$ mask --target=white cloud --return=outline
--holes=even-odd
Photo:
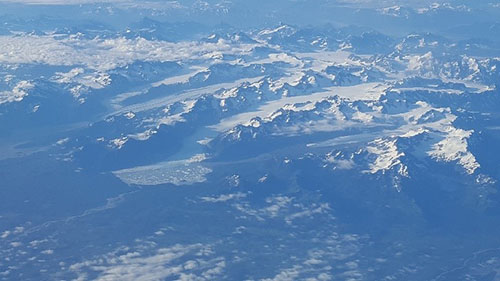
[[[15,248],[18,247],[22,246],[22,243],[20,242],[14,242],[10,243],[11,246]]]
[[[47,255],[51,255],[55,252],[51,249],[47,249],[49,250],[45,250],[40,253]]]
[[[309,218],[315,215],[316,214],[322,214],[326,213],[331,210],[328,203],[324,203],[317,205],[318,204],[313,204],[312,206],[308,208],[304,208],[304,210],[294,213],[286,217],[286,219],[285,219],[288,224],[292,224],[293,220],[303,218]]]
[[[4,239],[8,237],[11,233],[10,231],[4,231],[0,236],[0,238]]]
[[[73,66],[85,66],[93,70],[104,71],[127,65],[135,61],[156,61],[160,62],[186,60],[201,59],[209,57],[215,53],[241,54],[250,51],[253,46],[248,44],[236,45],[221,41],[216,43],[182,42],[173,43],[171,42],[147,40],[143,38],[131,39],[122,38],[102,39],[82,39],[75,36],[66,37],[21,35],[23,36],[0,36],[0,63],[11,64],[39,64]]]
[[[172,279],[179,280],[217,280],[223,272],[226,265],[224,258],[214,257],[212,250],[206,250],[207,246],[201,244],[183,245],[178,244],[167,248],[162,248],[155,250],[148,254],[143,252],[150,250],[148,246],[144,245],[135,250],[127,249],[118,249],[116,251],[97,258],[72,265],[69,269],[78,275],[78,280],[88,280],[87,273],[92,272],[97,273],[97,277],[92,280],[99,281],[116,280],[129,281],[144,281]],[[118,255],[117,253],[124,250],[129,250],[124,253]],[[195,257],[195,260],[191,259],[184,261],[188,257]]]
[[[323,237],[322,241],[325,242],[325,246],[320,249],[316,248],[310,250],[301,258],[297,258],[296,264],[290,266],[279,270],[276,275],[270,278],[262,279],[262,281],[282,281],[305,280],[311,281],[336,280],[362,280],[363,274],[357,269],[357,261],[352,259],[359,252],[361,248],[359,236],[350,234],[342,235],[334,232],[329,237]],[[336,266],[341,270],[332,271],[331,264],[341,264],[344,263],[343,267]]]
[[[19,102],[23,100],[28,94],[28,91],[32,89],[34,86],[31,82],[27,81],[21,81],[17,83],[17,85],[10,91],[0,91],[0,105],[4,103]]]
[[[217,203],[222,202],[226,202],[230,200],[235,200],[239,199],[244,198],[248,195],[247,194],[239,192],[240,193],[228,194],[224,194],[219,196],[209,197],[202,197],[201,199],[205,202]]]
[[[274,196],[272,197],[266,198],[266,202],[267,206],[257,209],[252,208],[248,202],[240,202],[233,204],[233,207],[245,214],[253,217],[260,221],[264,221],[269,218],[276,218],[283,219],[287,224],[292,225],[296,219],[310,219],[317,215],[329,216],[331,219],[335,219],[331,214],[331,209],[328,203],[314,203],[310,204],[296,203],[296,198],[285,196]],[[219,198],[211,198],[211,200],[215,200]]]

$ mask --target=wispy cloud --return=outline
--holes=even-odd
[[[178,244],[170,247],[153,250],[147,247],[134,249],[124,248],[94,259],[81,262],[70,266],[70,270],[77,274],[79,281],[89,280],[104,281],[110,280],[137,281],[174,279],[177,280],[216,280],[224,271],[226,263],[224,258],[213,256],[213,251],[210,250],[210,246],[200,244],[184,245]],[[89,278],[89,273],[96,274],[97,278]],[[150,249],[152,253],[145,253]]]
[[[56,36],[40,36],[22,35],[20,36],[0,36],[0,63],[13,64],[27,64],[32,63],[52,65],[62,65],[66,66],[81,65],[95,70],[104,71],[123,66],[138,60],[147,61],[173,61],[199,59],[208,59],[217,54],[232,54],[249,52],[255,46],[246,44],[236,45],[221,41],[215,43],[181,42],[174,43],[170,42],[149,40],[143,38],[127,39],[122,37],[109,39],[82,39],[74,36],[61,38]]]

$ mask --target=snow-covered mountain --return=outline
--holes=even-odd
[[[431,3],[424,1],[225,1],[116,1],[0,1],[0,99],[0,280],[496,280],[498,263],[499,170],[500,52],[496,35],[500,10],[496,3],[458,1]]]

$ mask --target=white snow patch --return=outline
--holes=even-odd
[[[398,165],[402,167],[404,166],[399,158],[405,155],[404,152],[400,152],[396,144],[397,140],[396,139],[392,140],[377,139],[371,142],[371,146],[366,147],[369,153],[377,155],[375,162],[370,164],[370,173],[374,174],[380,171],[384,172]],[[406,168],[403,168],[402,175],[407,176]]]
[[[464,167],[468,174],[473,174],[480,166],[475,157],[472,153],[468,151],[468,143],[467,141],[474,131],[472,130],[468,131],[460,129],[455,128],[450,126],[446,130],[447,135],[443,140],[433,146],[433,150],[429,151],[428,154],[432,157],[438,160],[447,162],[458,161],[459,164]]]
[[[258,109],[254,111],[244,112],[222,120],[219,124],[214,125],[209,127],[220,132],[226,131],[240,124],[248,124],[248,122],[256,117],[264,119],[284,107],[295,108],[294,104],[303,104],[306,106],[312,106],[314,103],[336,95],[353,101],[360,100],[377,100],[387,88],[387,86],[379,83],[367,83],[361,85],[341,87],[330,87],[325,91],[314,93],[310,95],[287,97],[283,97],[279,99],[268,102],[258,107]],[[357,113],[356,118],[361,121],[368,121],[372,118],[362,113]],[[303,111],[305,108],[296,108]]]

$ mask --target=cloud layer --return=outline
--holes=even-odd
[[[176,43],[161,41],[153,41],[142,38],[132,39],[122,38],[85,40],[74,37],[59,39],[53,36],[0,36],[0,63],[11,64],[40,64],[64,66],[73,66],[78,65],[97,70],[104,71],[127,65],[135,61],[155,61],[162,62],[210,58],[222,54],[246,53],[254,46],[248,45],[232,45],[221,41],[214,43],[182,42]]]

